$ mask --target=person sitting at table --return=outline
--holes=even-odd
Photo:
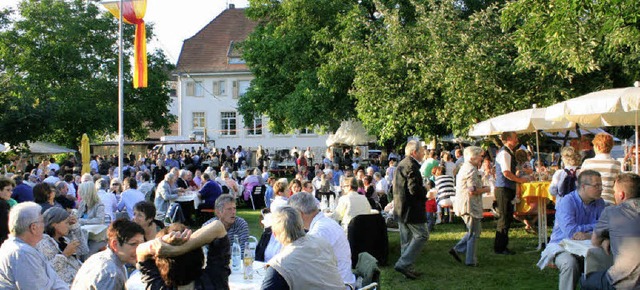
[[[230,194],[237,198],[239,193],[239,186],[237,182],[233,179],[232,179],[227,171],[221,171],[220,176],[223,181],[224,182],[220,185],[226,186],[229,190],[229,194]]]
[[[154,239],[158,231],[164,228],[164,223],[160,221],[155,219],[156,214],[156,210],[154,204],[146,201],[140,201],[135,205],[133,210],[134,214],[134,218],[132,220],[143,228],[145,232],[145,241],[148,241]]]
[[[10,238],[4,242],[0,248],[0,289],[68,289],[68,285],[60,278],[42,253],[38,252],[36,246],[43,236],[43,220],[40,206],[32,202],[23,202],[11,208],[8,224],[10,231]]]
[[[284,206],[278,212],[272,213],[273,224],[272,229],[275,237],[283,246],[280,252],[268,261],[265,276],[261,288],[266,290],[275,289],[345,289],[345,285],[338,269],[337,261],[331,245],[324,239],[318,236],[305,234],[303,221],[299,211],[289,206]]]
[[[230,245],[233,241],[234,236],[237,236],[239,240],[241,248],[241,252],[244,253],[244,246],[248,239],[249,235],[249,227],[247,222],[243,218],[236,215],[236,203],[235,198],[228,194],[222,194],[215,202],[215,217],[209,220],[202,225],[205,226],[219,220],[223,224],[228,235]]]
[[[137,181],[133,177],[128,177],[124,179],[123,185],[125,190],[122,194],[120,201],[118,204],[118,211],[126,210],[129,220],[133,220],[133,214],[134,216],[133,209],[134,205],[141,201],[145,201],[145,196],[142,192],[137,189]]]
[[[253,188],[257,186],[261,186],[264,182],[262,180],[261,175],[261,171],[257,168],[255,168],[252,175],[246,175],[245,178],[242,183],[244,188],[243,196],[244,200],[249,200],[249,196],[251,195]]]
[[[265,200],[265,204],[266,208],[270,208],[271,203],[274,197],[274,191],[273,187],[275,183],[276,179],[274,177],[270,176],[270,178],[269,176],[266,183]]]
[[[124,289],[127,276],[125,264],[136,264],[136,249],[138,245],[144,242],[144,230],[137,224],[131,221],[124,219],[120,219],[111,223],[107,230],[108,241],[106,249],[98,253],[91,256],[82,266],[78,271],[71,287],[72,290],[89,289]]]
[[[186,191],[193,191],[197,189],[197,187],[195,183],[191,184],[193,182],[192,179],[192,175],[190,171],[185,169],[181,169],[183,170],[179,170],[179,177],[176,182],[177,186],[178,187],[183,189]]]
[[[297,193],[302,191],[302,181],[295,179],[293,179],[288,185],[289,196],[291,196]],[[306,181],[305,179],[304,181]]]
[[[62,208],[56,207],[52,207],[43,213],[44,229],[43,239],[38,242],[36,247],[47,259],[60,278],[70,285],[73,281],[76,274],[82,265],[82,263],[78,257],[83,254],[81,250],[85,249],[84,254],[88,253],[87,239],[86,235],[83,235],[75,217]],[[73,225],[73,239],[65,237],[72,232]],[[84,239],[84,248],[83,243],[82,239]]]
[[[108,179],[104,178],[99,178],[95,183],[95,188],[100,199],[105,208],[104,209],[105,213],[109,218],[108,222],[115,221],[115,213],[117,210],[117,199],[115,195],[111,193],[107,192],[109,185]]]
[[[116,178],[111,179],[110,184],[110,186],[107,192],[112,194],[115,195],[117,200],[119,201],[121,196],[122,190],[123,192],[122,184],[119,178],[116,177]]]
[[[270,212],[272,213],[277,211],[281,207],[287,205],[288,200],[289,196],[288,191],[287,193],[288,182],[286,178],[282,178],[275,182],[273,187],[274,191],[274,198],[270,206]]]
[[[303,221],[305,230],[308,230],[307,234],[324,238],[331,246],[337,259],[338,267],[344,283],[353,285],[355,282],[355,277],[352,271],[351,251],[348,239],[345,233],[339,224],[327,217],[319,210],[316,198],[311,194],[304,192],[292,196],[289,200],[289,205],[294,208],[300,211]]]
[[[614,145],[613,136],[605,132],[597,134],[593,140],[593,147],[596,153],[595,157],[584,160],[582,164],[582,170],[586,170],[589,169],[597,171],[601,174],[603,186],[602,191],[602,197],[609,205],[614,204],[615,201],[613,195],[614,192],[613,187],[615,179],[621,172],[621,166],[620,162],[611,157],[611,151]]]
[[[640,242],[640,176],[632,173],[623,173],[617,176],[614,186],[614,195],[617,205],[605,208],[593,231],[591,239],[593,245],[602,247],[607,254],[612,253],[614,264],[608,269],[590,273],[582,280],[581,289],[638,289],[640,285]]]
[[[140,245],[137,249],[136,254],[138,263],[137,266],[141,273],[141,279],[147,288],[152,289],[212,289],[213,283],[211,280],[216,278],[210,277],[211,271],[203,271],[204,260],[204,256],[201,248],[196,248],[185,253],[174,257],[156,257],[157,252],[153,245],[154,241],[149,241]],[[164,229],[157,234],[157,238],[165,242],[170,242],[171,235],[183,234],[188,235],[187,227],[179,223],[175,223]],[[218,227],[216,233],[222,236],[224,231]]]
[[[542,269],[548,265],[555,266],[559,269],[559,289],[575,289],[580,277],[581,270],[579,258],[564,250],[560,244],[563,239],[584,240],[591,238],[591,234],[605,206],[605,201],[601,198],[602,186],[602,180],[599,172],[591,170],[585,170],[578,176],[578,185],[577,189],[566,195],[556,207],[555,221],[550,240],[546,248],[541,254],[541,258],[537,265]]]
[[[345,181],[343,188],[347,193],[340,197],[334,212],[330,216],[337,221],[340,221],[346,233],[349,224],[351,220],[358,215],[371,213],[371,207],[367,199],[364,195],[357,193],[358,185],[358,180],[354,177],[348,177]]]
[[[213,209],[215,205],[215,202],[220,195],[222,194],[222,190],[221,186],[210,178],[209,174],[205,173],[202,176],[203,181],[203,185],[198,194],[200,198],[203,202],[198,206],[198,210],[205,209]]]
[[[138,246],[138,253],[142,254],[137,257],[147,258],[141,260],[146,261],[150,255],[162,258],[178,257],[194,251],[202,251],[201,247],[207,245],[209,250],[207,252],[206,264],[203,272],[208,275],[210,285],[201,289],[229,289],[228,278],[231,273],[229,266],[231,255],[230,244],[224,226],[221,221],[215,221],[206,225],[189,235],[190,231],[188,229],[182,233],[174,232],[171,238],[165,235],[160,239],[155,239]],[[141,271],[143,275],[143,282],[145,282],[145,272],[147,272],[146,277],[153,278],[148,282],[155,283],[153,279],[162,278],[157,276],[155,278],[151,277],[147,271],[143,266],[151,266],[147,263],[142,265],[138,264],[138,267]],[[151,287],[150,289],[167,289],[161,288]]]
[[[183,194],[184,190],[183,188],[178,188],[175,183],[177,178],[174,173],[171,172],[166,175],[164,179],[158,186],[156,190],[156,196],[154,202],[156,209],[156,219],[160,220],[164,220],[169,207],[170,203],[174,201]]]
[[[88,225],[105,224],[105,205],[101,201],[99,197],[96,192],[95,185],[90,182],[85,182],[80,184],[78,191],[79,195],[82,199],[78,207],[78,213],[79,221],[81,225]]]
[[[536,233],[532,225],[538,220],[537,211],[538,202],[536,198],[528,198],[526,199],[522,198],[523,190],[522,183],[516,184],[516,196],[517,212],[521,213],[521,215],[514,214],[514,219],[518,220],[524,223],[526,232],[534,234]],[[533,169],[529,160],[529,155],[527,150],[521,149],[517,149],[515,155],[517,164],[516,167],[516,176],[529,181],[533,180]]]

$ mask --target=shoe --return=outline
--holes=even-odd
[[[398,268],[399,267],[394,267],[394,269],[398,272],[402,274],[407,278],[413,280],[414,280],[418,278],[418,274],[417,276],[416,273],[408,269]]]
[[[537,234],[536,230],[532,228],[525,228],[525,231],[530,234]]]
[[[457,262],[462,263],[462,262],[461,258],[460,258],[455,250],[456,249],[451,248],[448,252]]]
[[[474,263],[472,264],[465,264],[466,266],[471,267],[477,267],[480,265],[478,263]]]
[[[506,250],[500,252],[496,251],[495,253],[497,254],[504,255],[514,255],[517,253],[508,249],[504,249]]]

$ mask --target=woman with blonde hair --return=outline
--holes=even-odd
[[[582,157],[576,149],[570,146],[568,146],[561,149],[561,159],[565,169],[560,169],[555,172],[552,179],[549,189],[550,193],[556,197],[556,205],[558,204],[561,198],[565,195],[569,193],[564,187],[564,180],[568,178],[572,178],[577,181],[577,176],[579,175]]]
[[[97,193],[95,186],[92,182],[84,182],[80,184],[78,190],[79,194],[82,200],[78,208],[78,213],[79,221],[81,225],[95,224],[103,224],[105,220],[105,207],[102,203]]]
[[[286,178],[281,178],[274,183],[273,189],[274,195],[274,199],[271,203],[270,210],[272,213],[278,210],[282,207],[286,205],[288,201],[289,195],[287,192],[288,182]]]

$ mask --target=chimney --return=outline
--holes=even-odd
[[[235,4],[230,3],[229,5],[229,9],[235,9]]]

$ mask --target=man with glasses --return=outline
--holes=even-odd
[[[35,248],[36,244],[43,238],[44,224],[40,206],[33,202],[23,202],[13,207],[10,213],[9,220],[10,238],[4,242],[0,248],[0,289],[68,289],[68,285],[57,275],[55,271],[50,265],[44,255]]]
[[[136,251],[137,246],[144,242],[144,229],[139,225],[134,222],[123,219],[119,219],[112,223],[109,227],[107,231],[108,240],[107,249],[88,258],[79,270],[73,283],[71,289],[125,289],[125,283],[127,279],[127,273],[125,268],[125,264],[135,265],[137,260]]]
[[[596,224],[605,206],[605,202],[601,197],[603,185],[601,176],[599,172],[592,170],[585,170],[578,176],[578,185],[577,189],[564,196],[558,203],[556,207],[555,222],[550,241],[546,248],[541,255],[541,260],[537,263],[541,269],[548,265],[555,265],[559,270],[559,289],[575,289],[582,272],[582,258],[574,255],[564,250],[559,244],[563,239],[584,240],[590,239]]]

